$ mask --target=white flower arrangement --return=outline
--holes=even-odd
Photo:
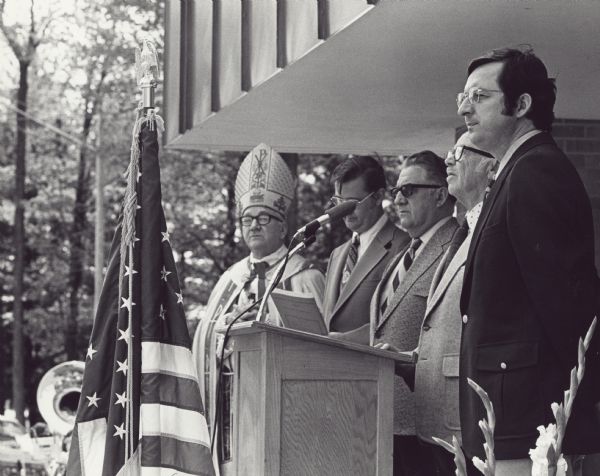
[[[564,393],[564,402],[560,404],[553,402],[551,406],[556,422],[550,424],[546,427],[541,426],[537,428],[540,434],[536,442],[536,447],[528,452],[533,463],[532,476],[561,476],[567,473],[568,464],[562,454],[562,444],[568,420],[571,414],[573,403],[585,371],[585,355],[595,330],[597,320],[595,316],[584,339],[579,338],[578,351],[578,365],[571,370],[570,387]]]
[[[556,450],[556,444],[558,433],[557,428],[555,424],[550,424],[546,427],[541,425],[536,428],[540,434],[536,441],[536,448],[529,450],[530,457],[533,463],[532,468],[532,476],[548,476],[552,475],[561,476],[565,476],[567,471],[567,462],[561,454],[556,464],[552,466],[552,462],[555,460]],[[552,407],[553,411],[558,405],[553,402]]]

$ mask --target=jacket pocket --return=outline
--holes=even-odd
[[[540,409],[540,392],[538,362],[538,342],[510,342],[484,345],[477,348],[477,373],[480,380],[479,384],[487,391],[497,416],[498,424],[496,434],[498,439],[519,437],[526,434],[530,434],[538,425],[542,424]]]
[[[516,369],[533,366],[538,362],[538,346],[537,342],[509,342],[511,343],[488,344],[479,346],[477,352],[477,369],[485,371],[510,371]]]
[[[446,409],[444,413],[444,422],[446,427],[451,430],[460,430],[459,399],[459,354],[447,354],[443,356],[442,365],[442,371],[444,378],[444,399]]]

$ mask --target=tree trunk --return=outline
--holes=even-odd
[[[23,326],[24,321],[23,306],[25,233],[24,228],[24,210],[26,165],[25,161],[27,136],[26,125],[26,119],[22,114],[17,114],[17,129],[15,161],[15,190],[14,201],[15,205],[14,228],[14,247],[15,251],[14,272],[13,336],[12,377],[13,406],[18,420],[22,423],[24,422],[24,404],[25,400],[24,371]],[[17,94],[17,105],[22,112],[27,112],[28,75],[29,61],[19,59],[19,86]]]
[[[287,225],[288,229],[287,236],[288,241],[293,236],[298,227],[298,199],[297,186],[294,192],[294,199],[287,213]],[[298,169],[299,155],[296,153],[282,153],[281,156],[288,166],[296,182],[298,178]]]
[[[94,266],[95,270],[94,285],[94,300],[93,313],[95,314],[98,304],[103,282],[104,250],[104,177],[102,159],[100,153],[100,136],[101,132],[100,125],[100,114],[97,130],[95,169],[95,226]]]
[[[224,237],[224,247],[227,251],[223,257],[222,269],[228,269],[236,260],[235,250],[237,245],[235,241],[235,232],[238,219],[237,212],[237,206],[235,198],[235,183],[239,167],[245,155],[235,154],[226,154],[225,160],[232,165],[228,169],[228,175],[226,179],[225,187],[227,191],[227,220]]]
[[[84,278],[86,245],[84,235],[87,225],[87,214],[91,196],[91,184],[90,169],[87,156],[88,151],[87,144],[94,117],[98,109],[102,96],[102,87],[107,74],[107,62],[102,67],[96,88],[92,87],[93,70],[89,72],[89,88],[85,97],[85,108],[82,132],[82,144],[80,148],[75,200],[73,211],[73,221],[70,236],[69,281],[69,307],[65,329],[65,349],[68,360],[81,358],[77,344],[78,338],[78,326],[80,293]]]
[[[73,211],[73,221],[70,234],[69,283],[69,308],[65,330],[65,348],[67,360],[82,358],[78,354],[77,341],[80,292],[83,281],[85,254],[84,234],[87,223],[87,211],[90,195],[90,178],[87,163],[87,149],[82,145],[79,156],[79,162],[75,201]]]

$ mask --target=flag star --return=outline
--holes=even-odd
[[[126,271],[124,275],[124,276],[133,275],[138,273],[135,269],[131,269],[126,265],[125,264],[125,269]]]
[[[177,293],[177,292],[175,293],[177,297],[177,303],[182,303],[183,305],[183,297],[182,293]]]
[[[122,296],[123,303],[121,306],[121,308],[127,308],[130,312],[132,307],[133,306],[137,305],[133,302],[132,302],[131,298],[123,298]]]
[[[167,276],[172,273],[171,272],[166,270],[165,266],[163,264],[163,267],[161,271],[161,279],[167,282]]]
[[[99,351],[93,349],[91,342],[87,350],[86,358],[86,360],[89,356],[90,360],[93,360],[93,355]]]
[[[113,435],[113,436],[117,436],[122,440],[124,435],[126,435],[126,431],[123,427],[124,424],[119,425],[121,426],[113,425],[116,431],[115,432]]]
[[[88,407],[94,406],[97,408],[98,408],[98,404],[96,403],[102,398],[98,397],[97,396],[97,392],[93,392],[95,393],[91,396],[87,396],[85,397],[89,400]]]
[[[159,317],[163,320],[165,320],[166,316],[166,311],[161,303],[159,314]]]
[[[126,359],[122,362],[121,362],[117,360],[118,366],[118,368],[116,372],[123,372],[125,376],[127,373],[128,367],[127,363],[127,359]]]
[[[128,328],[125,330],[118,329],[118,330],[121,335],[118,339],[119,340],[124,340],[127,342],[132,335],[131,336],[130,329]]]
[[[162,238],[161,242],[162,242],[166,241],[170,243],[170,234],[167,229],[167,231],[163,232],[161,232],[162,236]]]
[[[115,393],[117,400],[115,403],[115,405],[120,405],[124,408],[127,402],[128,402],[128,398],[126,396],[126,391],[121,394]]]
[[[136,236],[134,236],[133,241],[133,246],[135,246],[135,243],[141,240]]]
[[[142,172],[138,170],[137,179],[138,183],[142,175]]]
[[[142,208],[141,205],[137,204],[139,205],[136,205],[136,210],[140,210]]]

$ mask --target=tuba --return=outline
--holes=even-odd
[[[52,433],[64,435],[73,429],[81,391],[85,364],[80,361],[68,361],[55,366],[45,373],[40,382],[37,389],[37,402],[40,413],[48,425],[49,429]]]

